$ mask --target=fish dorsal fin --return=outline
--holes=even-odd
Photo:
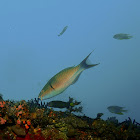
[[[72,83],[73,84],[75,84],[79,78],[81,74],[81,72],[75,79]]]

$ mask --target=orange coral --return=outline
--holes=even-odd
[[[19,105],[18,108],[18,110],[23,109],[22,105]]]
[[[27,121],[23,120],[23,124],[27,123],[25,122]]]
[[[3,108],[5,104],[4,100],[3,102],[0,102],[0,107]]]
[[[17,113],[17,117],[18,116],[23,113],[22,112],[22,111],[21,111]]]
[[[31,125],[31,123],[28,119],[27,121],[27,125]]]
[[[6,120],[0,117],[0,124],[5,124]]]
[[[29,127],[26,123],[25,125],[25,128],[28,129],[29,129]]]

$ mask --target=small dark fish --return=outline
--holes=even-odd
[[[123,112],[127,112],[127,110],[123,110],[124,107],[114,106],[110,106],[107,108],[111,113],[120,114],[118,115],[123,115],[122,111]]]
[[[68,26],[65,26],[61,32],[58,36],[60,36],[67,30]]]
[[[74,107],[76,105],[78,105],[82,102],[76,102],[78,101],[73,102],[73,98],[70,98],[69,96],[69,101],[68,102],[60,101],[56,101],[58,100],[49,102],[47,104],[48,107],[59,108],[67,108],[68,109]]]
[[[70,104],[69,102],[59,101],[50,101],[52,102],[48,102],[47,104],[49,107],[58,108],[67,108],[71,105]]]
[[[112,37],[115,39],[122,40],[126,39],[130,39],[134,36],[130,36],[129,34],[125,34],[121,33],[119,34],[117,34]]]

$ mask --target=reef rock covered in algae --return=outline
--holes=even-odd
[[[93,140],[100,139],[102,140],[109,139],[113,140],[118,139],[125,139],[123,140],[132,139],[140,139],[140,124],[135,121],[136,120],[133,121],[129,118],[120,124],[116,119],[117,118],[108,118],[107,120],[103,120],[100,118],[103,114],[100,113],[101,115],[98,114],[96,118],[90,118],[86,116],[77,116],[70,112],[55,111],[52,109],[46,108],[48,107],[44,104],[39,104],[39,103],[36,99],[27,102],[23,100],[21,101],[12,101],[6,100],[8,101],[1,100],[0,103],[0,140]]]

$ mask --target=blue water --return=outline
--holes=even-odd
[[[96,114],[100,112],[104,113],[102,119],[107,119],[107,117],[116,116],[121,122],[129,117],[130,117],[138,122],[140,122],[140,70],[140,14],[140,0],[131,1],[133,0],[105,0],[107,1],[101,0],[72,0],[68,1],[64,0],[26,0],[22,1],[16,0],[5,0],[0,2],[0,93],[2,93],[4,99],[17,100],[26,100],[37,97],[39,93],[49,79],[61,70],[65,68],[79,64],[91,51],[95,49],[90,58],[91,63],[100,63],[100,65],[84,71],[77,82],[68,88],[65,92],[45,101],[59,100],[68,101],[69,96],[79,101],[82,101],[83,110],[84,114],[90,117],[96,117]],[[129,111],[123,115],[117,115],[110,113],[107,109],[107,107],[112,105],[122,106]],[[127,33],[133,36],[133,38],[128,40],[117,40],[113,38],[113,35],[118,33]],[[69,26],[62,36],[58,37],[58,35],[65,26]]]

